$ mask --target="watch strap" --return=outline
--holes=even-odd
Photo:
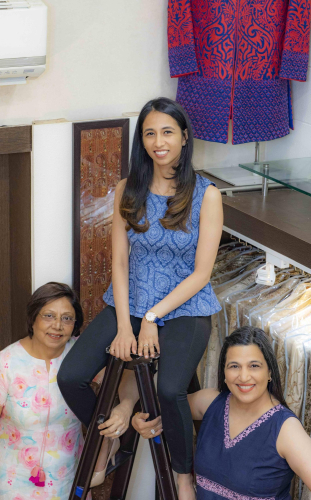
[[[155,321],[154,319],[154,323],[155,323],[159,326],[163,326],[165,325],[164,321],[160,318],[156,317]]]

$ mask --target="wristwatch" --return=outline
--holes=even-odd
[[[151,311],[147,311],[144,317],[148,323],[155,323],[160,326],[164,326],[164,322],[162,319],[158,318],[156,314],[155,313]]]

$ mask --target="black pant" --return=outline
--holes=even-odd
[[[192,441],[193,429],[192,418],[187,398],[187,389],[208,342],[211,328],[211,317],[181,317],[166,321],[164,326],[159,328],[159,340],[161,352],[159,363],[158,382],[158,396],[161,408],[163,427],[170,451],[173,469],[179,473],[189,473],[192,469]],[[117,321],[115,309],[108,305],[92,322],[86,329],[65,358],[60,368],[57,379],[61,391],[68,405],[80,420],[87,426],[91,421],[96,402],[96,396],[89,385],[97,373],[107,364],[108,356],[105,350],[107,346],[111,344],[117,333]],[[130,316],[134,335],[138,336],[140,330],[141,318]]]

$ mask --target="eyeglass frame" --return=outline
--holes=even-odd
[[[38,314],[46,323],[50,323],[51,324],[58,320],[58,317],[53,315],[50,313],[43,314],[39,312]],[[60,322],[63,327],[68,326],[72,326],[75,324],[76,320],[76,318],[73,318],[72,322],[68,323],[64,323],[63,319],[62,321],[62,315],[60,318]],[[47,320],[44,316],[48,315],[46,314],[51,314],[53,318],[52,321]]]

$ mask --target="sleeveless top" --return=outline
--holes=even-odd
[[[146,233],[135,233],[132,228],[127,232],[130,246],[129,265],[129,303],[131,315],[142,318],[146,312],[168,295],[171,291],[194,271],[195,257],[199,234],[200,211],[206,188],[213,183],[207,179],[197,174],[193,197],[191,215],[191,224],[187,222],[188,233],[180,230],[176,231],[164,228],[159,221],[164,216],[167,209],[167,196],[162,196],[149,192],[146,205],[146,212],[150,227]],[[221,308],[209,282],[204,288],[186,302],[165,316],[162,320],[167,320],[183,316],[209,316],[219,311]],[[103,297],[104,301],[109,305],[114,306],[112,283]],[[142,218],[141,223],[146,219]]]
[[[276,443],[281,427],[286,420],[291,417],[297,418],[295,414],[280,404],[264,414],[235,438],[231,439],[229,433],[229,404],[231,393],[227,391],[220,394],[212,403],[204,415],[198,438],[197,449],[195,459],[195,471],[197,475],[197,500],[221,500],[225,499],[234,500],[290,500],[290,486],[294,473],[286,461],[277,452]]]

